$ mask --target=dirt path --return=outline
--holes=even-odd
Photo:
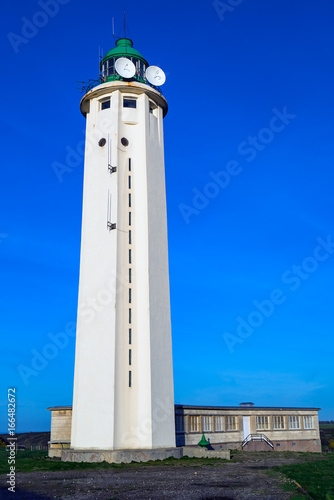
[[[204,465],[142,466],[120,469],[109,469],[78,471],[17,473],[17,486],[15,495],[7,493],[5,489],[0,489],[0,499],[8,498],[38,500],[60,499],[65,500],[125,500],[129,499],[156,500],[166,499],[189,500],[205,500],[218,499],[223,500],[236,499],[283,500],[291,498],[291,494],[283,490],[279,485],[279,479],[267,474],[268,469],[277,465],[300,462],[299,458],[281,458],[278,454],[266,456],[252,453],[252,457],[246,457],[242,462],[234,463],[222,463],[216,462],[212,465]],[[4,476],[1,476],[1,485],[4,485]]]

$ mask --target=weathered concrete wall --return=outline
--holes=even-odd
[[[76,451],[72,450],[66,450],[62,452],[61,459],[66,462],[99,462],[118,463],[147,462],[153,460],[163,460],[167,458],[173,457],[178,459],[182,457],[182,448],[173,448],[171,449],[138,450],[101,450],[97,451],[87,450]]]
[[[79,451],[71,450],[63,450],[61,455],[62,461],[69,462],[97,462],[120,463],[143,462],[159,460],[163,460],[167,458],[173,457],[177,459],[181,458],[185,456],[193,458],[218,458],[228,460],[230,460],[230,450],[209,450],[197,447],[181,447],[181,448],[146,450],[104,450],[99,451],[83,450]]]
[[[219,458],[223,459],[230,460],[230,450],[222,451],[224,450],[209,450],[205,448],[186,446],[187,447],[182,447],[183,456],[186,456],[194,458]]]

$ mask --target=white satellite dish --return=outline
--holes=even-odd
[[[152,85],[156,86],[160,86],[164,84],[166,80],[166,76],[163,70],[157,66],[149,66],[146,71],[146,78]]]
[[[136,71],[136,70],[135,66],[131,60],[123,57],[117,59],[115,64],[115,68],[117,72],[121,77],[126,78],[131,78],[135,75]]]

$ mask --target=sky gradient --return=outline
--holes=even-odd
[[[334,419],[333,361],[334,299],[333,95],[334,5],[327,1],[248,0],[219,2],[139,2],[126,1],[126,34],[151,65],[159,65],[168,77],[162,91],[170,106],[164,122],[175,403],[207,405],[235,405],[250,400],[258,406],[320,406],[320,420]],[[2,109],[1,118],[2,162],[0,243],[2,320],[0,324],[2,341],[1,402],[4,417],[0,431],[6,432],[7,387],[17,388],[17,432],[50,430],[49,406],[72,404],[76,313],[79,271],[85,120],[78,109],[82,94],[76,82],[98,78],[99,46],[106,52],[116,43],[111,30],[114,16],[117,35],[123,36],[123,8],[116,2],[97,0],[93,4],[77,0],[21,1],[7,3],[0,21],[2,37]],[[59,175],[59,164],[67,169]]]

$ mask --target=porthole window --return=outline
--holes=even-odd
[[[105,146],[106,142],[106,139],[105,138],[101,138],[98,143],[99,146],[101,147]]]
[[[121,140],[121,144],[124,146],[128,146],[129,144],[128,138],[127,140],[124,136]]]

